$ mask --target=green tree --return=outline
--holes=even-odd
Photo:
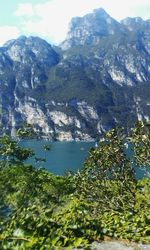
[[[23,162],[27,160],[30,157],[34,155],[34,154],[33,150],[20,147],[18,144],[18,141],[13,140],[13,139],[6,135],[2,137],[0,137],[0,153],[1,159],[0,163],[1,167],[3,166],[7,166],[13,164],[23,164]]]
[[[78,173],[76,177],[77,179],[77,186],[80,194],[83,193],[84,197],[88,197],[89,200],[94,199],[101,202],[100,210],[105,209],[109,207],[117,210],[121,208],[124,209],[129,200],[131,200],[131,207],[135,204],[136,200],[136,192],[137,182],[135,172],[136,168],[141,167],[150,166],[150,125],[143,122],[138,122],[131,132],[129,136],[126,135],[123,129],[116,128],[108,131],[100,141],[99,146],[90,150],[88,157],[84,164],[83,170]],[[127,147],[133,150],[129,157]]]

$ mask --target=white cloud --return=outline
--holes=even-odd
[[[19,17],[20,16],[25,16],[30,17],[34,15],[34,9],[32,4],[30,3],[22,3],[20,4],[19,4],[17,9],[15,13],[15,15]]]
[[[63,40],[64,40],[68,29],[68,24],[72,17],[77,16],[82,16],[89,12],[90,12],[94,9],[102,7],[113,17],[119,20],[124,18],[128,16],[140,16],[147,19],[150,12],[150,4],[149,0],[132,0],[134,1],[128,0],[124,1],[116,0],[74,0],[76,1],[70,0],[47,0],[46,2],[39,4],[24,3],[18,5],[18,9],[16,10],[15,15],[21,18],[21,29],[23,33],[28,34],[32,34],[41,36],[48,39],[54,43],[58,43]]]
[[[7,41],[11,39],[13,39],[17,38],[20,34],[19,30],[14,26],[0,26],[0,35],[1,33],[0,40],[0,46],[1,46]]]

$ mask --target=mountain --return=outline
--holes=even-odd
[[[47,42],[37,37],[31,37],[27,38],[22,36],[17,39],[9,41],[0,49],[0,94],[1,116],[1,124],[4,131],[12,131],[12,128],[17,127],[21,125],[23,121],[27,121],[33,123],[37,123],[37,126],[43,126],[42,116],[36,112],[36,106],[41,105],[42,109],[42,103],[38,104],[35,98],[33,102],[30,96],[33,92],[35,97],[37,93],[44,96],[45,90],[45,83],[47,79],[47,74],[50,68],[55,65],[59,62],[59,56],[52,48]],[[37,121],[40,119],[40,122]]]
[[[124,27],[118,22],[107,14],[104,9],[100,8],[93,11],[93,13],[85,15],[84,17],[77,17],[73,18],[70,24],[69,31],[66,40],[60,46],[64,49],[72,48],[71,47],[79,45],[94,45],[98,44],[101,39],[109,37],[111,35],[116,34],[120,34],[125,33],[126,29],[125,27]]]
[[[100,8],[82,17],[73,18],[70,24],[68,34],[66,40],[61,43],[59,47],[52,46],[42,39],[38,37],[28,37],[22,36],[17,39],[8,41],[4,46],[0,48],[0,122],[3,130],[14,135],[16,128],[20,126],[25,121],[32,124],[42,137],[61,140],[91,140],[98,137],[107,130],[117,125],[124,125],[126,129],[130,128],[137,119],[145,119],[149,122],[150,116],[150,36],[150,20],[145,21],[138,17],[134,18],[129,17],[119,22],[112,18],[104,10]]]

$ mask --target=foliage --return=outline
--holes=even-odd
[[[37,168],[22,163],[31,154],[24,156],[24,149],[19,148],[21,157],[17,158],[18,146],[16,142],[8,137],[4,136],[1,140],[1,144],[0,191],[0,249],[35,249],[62,249],[62,247],[75,248],[82,245],[86,249],[92,241],[98,241],[105,240],[110,237],[116,239],[126,239],[132,241],[138,241],[146,243],[150,243],[150,217],[149,213],[150,205],[150,179],[136,180],[133,167],[138,167],[149,164],[149,126],[141,121],[131,132],[127,138],[122,129],[114,129],[108,132],[101,141],[99,146],[95,149],[91,150],[82,170],[74,175],[69,173],[65,176],[56,176],[43,169]],[[128,157],[126,149],[127,145],[131,145],[132,142],[133,157]],[[51,148],[49,146],[44,148],[46,152]],[[7,148],[11,149],[8,154]],[[8,161],[6,165],[4,158]]]
[[[32,125],[27,123],[24,123],[21,128],[18,129],[17,132],[16,136],[21,139],[27,139],[37,137],[37,135],[34,130]]]
[[[134,154],[135,164],[137,164],[139,166],[150,166],[150,124],[142,123],[144,122],[139,122],[137,127],[134,128],[131,135],[131,138],[129,138],[133,146],[134,150]]]
[[[0,150],[1,160],[0,164],[3,165],[3,164],[6,165],[19,163],[21,164],[30,157],[34,155],[34,152],[30,149],[23,148],[18,145],[17,141],[14,140],[9,137],[10,136],[4,135],[6,136],[0,137]]]

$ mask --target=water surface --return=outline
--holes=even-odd
[[[37,157],[42,157],[40,158],[46,159],[46,162],[38,162],[40,163],[35,162],[34,158],[28,162],[32,163],[35,166],[42,167],[46,168],[48,171],[58,175],[64,175],[67,171],[71,171],[74,173],[79,169],[81,169],[86,158],[87,158],[90,148],[95,147],[95,142],[51,142],[44,140],[25,140],[21,142],[22,146],[34,149]],[[150,175],[150,167],[146,167],[148,168],[135,168],[137,180],[143,177],[144,176],[149,177]],[[51,147],[50,151],[45,152],[44,149],[44,145],[50,145]],[[128,156],[130,156],[131,152],[132,152],[129,147],[128,152]]]
[[[95,146],[95,142],[51,142],[43,140],[25,140],[21,142],[22,146],[34,149],[37,156],[37,157],[46,158],[46,162],[44,162],[38,163],[38,166],[42,166],[46,168],[49,171],[55,174],[62,175],[68,170],[74,172],[81,168],[86,158],[91,147]],[[44,145],[50,145],[51,147],[50,151],[45,152],[44,149]],[[37,165],[34,160],[33,158],[30,162],[34,165]]]

